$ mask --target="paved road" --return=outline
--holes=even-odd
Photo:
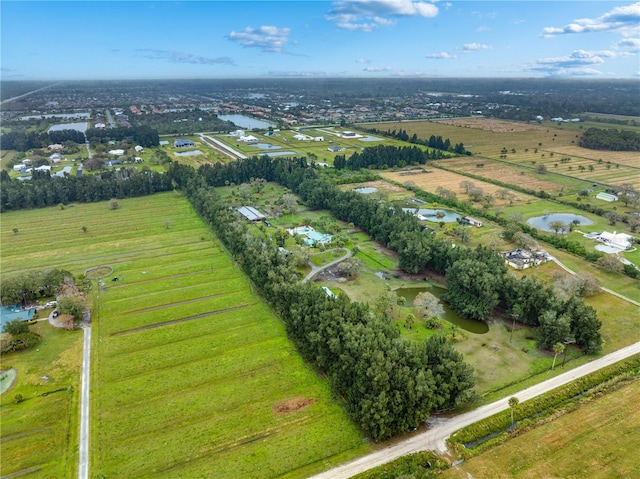
[[[311,268],[311,272],[302,280],[302,284],[308,281],[319,272],[324,270],[350,257],[352,254],[351,250],[344,248],[334,248],[324,251],[329,252],[338,250],[342,250],[346,251],[345,255],[320,267],[316,266],[310,261],[309,264]]]
[[[458,416],[450,418],[441,418],[430,420],[428,429],[396,444],[353,461],[316,475],[311,479],[345,479],[377,466],[384,464],[404,455],[424,450],[431,450],[447,454],[446,440],[453,432],[509,408],[508,403],[509,398],[505,398]],[[523,402],[605,367],[636,354],[640,353],[640,341],[610,354],[578,367],[538,384],[525,389],[513,395]]]
[[[91,336],[91,329],[88,324],[83,326],[84,334],[83,359],[81,386],[81,399],[80,408],[81,412],[80,427],[79,450],[79,462],[78,479],[88,479],[89,461],[89,401],[90,379],[90,358]]]

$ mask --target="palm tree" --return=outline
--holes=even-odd
[[[508,404],[511,409],[511,415],[512,427],[514,423],[514,411],[519,404],[519,402],[518,398],[514,396],[515,397],[511,397],[508,401]]]
[[[562,353],[565,349],[565,345],[562,343],[558,342],[553,345],[554,358],[552,366],[552,368],[550,369],[554,370],[556,360],[558,355]]]

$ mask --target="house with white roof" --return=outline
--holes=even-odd
[[[603,232],[598,235],[597,240],[610,246],[624,250],[630,248],[633,243],[633,236],[623,233],[617,233],[614,231],[613,233],[607,232]]]

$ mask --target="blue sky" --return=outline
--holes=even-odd
[[[97,1],[46,2],[2,0],[0,4],[0,77],[5,80],[303,77],[556,77],[626,78],[640,77],[640,2],[596,1],[419,1],[415,0],[283,1]]]

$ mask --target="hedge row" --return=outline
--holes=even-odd
[[[620,362],[583,377],[547,393],[520,404],[513,411],[515,421],[523,421],[527,424],[540,421],[562,407],[570,404],[581,398],[608,391],[621,380],[638,376],[640,369],[640,354],[627,360]],[[507,409],[488,418],[466,427],[454,433],[449,439],[449,443],[454,446],[460,444],[467,444],[497,433],[504,433],[511,425],[511,409]],[[495,437],[492,442],[496,441]]]

